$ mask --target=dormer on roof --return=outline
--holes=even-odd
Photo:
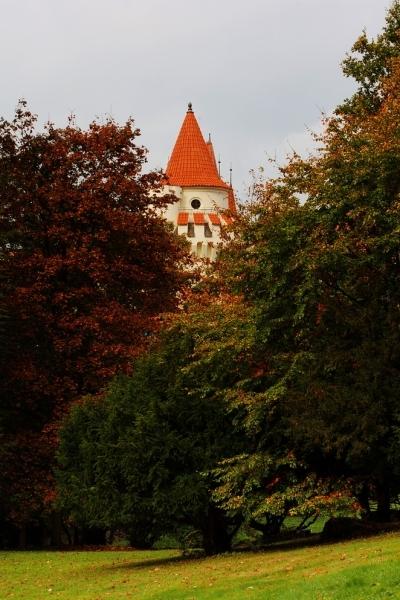
[[[211,134],[209,134],[209,137],[207,143],[207,147],[211,157],[214,166],[217,171],[217,165],[216,161],[215,156],[213,145],[211,139]],[[219,175],[219,170],[218,173]]]

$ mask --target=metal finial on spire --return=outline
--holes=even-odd
[[[193,112],[192,108],[192,104],[190,101],[188,104],[188,111],[186,112]]]
[[[220,177],[221,173],[221,164],[220,155],[218,155],[218,174]]]
[[[209,133],[208,136],[208,143],[212,143],[211,138],[211,133]]]
[[[230,165],[230,170],[229,168],[230,174],[230,187],[232,187],[232,170],[233,172],[232,166],[232,162]]]

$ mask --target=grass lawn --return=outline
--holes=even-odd
[[[216,599],[239,600],[248,599],[311,600],[341,599],[400,598],[400,535],[396,533],[348,542],[303,548],[253,553],[247,552],[202,559],[182,559],[176,551],[163,550],[143,552],[136,551],[98,552],[0,552],[0,599],[40,600],[54,598],[66,600],[189,600]]]

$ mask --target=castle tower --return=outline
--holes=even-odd
[[[169,206],[165,212],[166,219],[173,223],[179,234],[185,234],[191,243],[191,251],[198,256],[215,260],[221,238],[221,228],[232,221],[230,215],[236,211],[234,195],[232,187],[223,181],[219,174],[212,144],[211,139],[206,142],[203,137],[190,103],[166,169],[167,181],[165,187],[165,192],[173,192],[178,199],[174,204]]]

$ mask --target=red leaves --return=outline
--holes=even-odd
[[[117,371],[129,371],[134,356],[146,345],[148,334],[157,328],[159,311],[174,309],[176,293],[182,279],[180,264],[185,256],[179,241],[168,232],[155,210],[167,201],[154,194],[160,187],[160,173],[141,174],[147,150],[134,144],[139,131],[132,128],[132,120],[120,127],[112,119],[104,124],[92,123],[86,132],[71,124],[63,130],[50,125],[42,135],[33,133],[35,119],[22,109],[16,117],[15,126],[4,121],[0,125],[0,194],[4,208],[0,216],[2,268],[6,274],[5,293],[12,325],[9,337],[10,351],[3,375],[10,431],[34,431],[51,457],[53,452],[51,440],[41,433],[60,417],[71,402],[81,395],[98,392]],[[32,482],[41,470],[32,464]],[[22,477],[18,466],[14,465],[16,479]]]

